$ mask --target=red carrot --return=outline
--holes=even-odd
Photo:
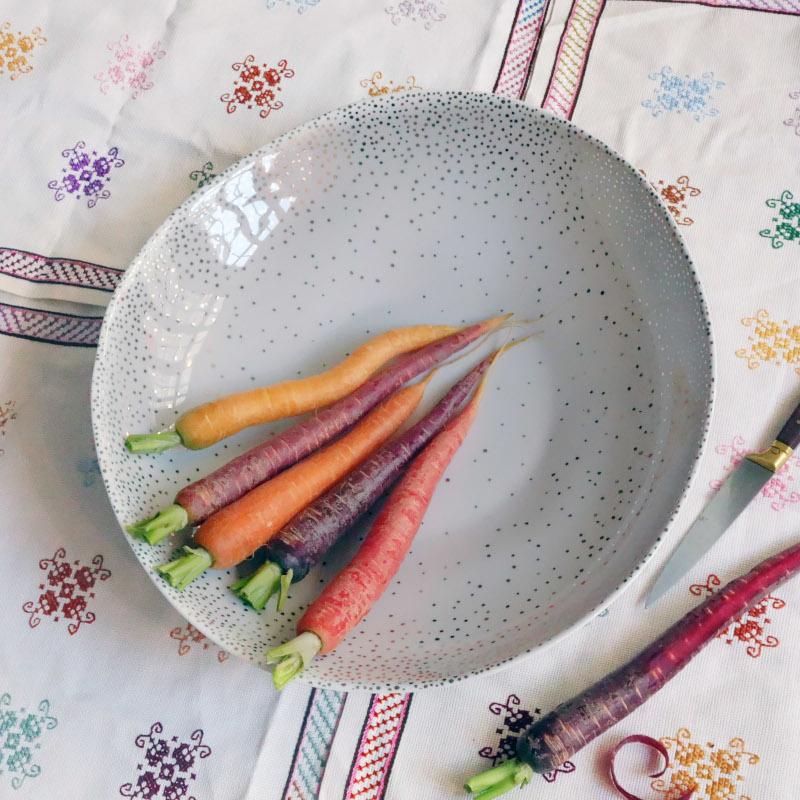
[[[394,363],[364,383],[351,394],[244,453],[205,477],[184,487],[176,496],[175,503],[163,509],[154,516],[128,526],[128,532],[153,544],[181,528],[201,522],[217,511],[238,499],[252,489],[308,455],[352,425],[372,408],[406,383],[500,326],[511,315],[502,315],[471,326],[396,359]]]
[[[382,594],[399,568],[417,532],[440,479],[466,436],[476,416],[484,385],[483,381],[462,412],[445,427],[416,458],[392,492],[355,557],[332,581],[309,607],[297,624],[297,637],[267,653],[267,663],[277,663],[272,674],[275,685],[279,690],[300,673],[318,652],[322,654],[332,651],[363,618]]]
[[[241,598],[258,609],[262,608],[280,582],[286,587],[289,581],[299,581],[396,480],[413,457],[458,413],[486,370],[503,350],[499,350],[482,361],[453,387],[425,417],[399,437],[383,446],[344,479],[300,513],[266,545],[266,563],[247,579],[237,582],[233,588]],[[285,596],[285,587],[278,597],[279,611]]]
[[[558,767],[596,737],[603,733],[636,709],[669,681],[723,629],[753,605],[762,596],[800,570],[800,543],[762,562],[745,575],[730,582],[722,590],[688,613],[633,659],[574,698],[565,702],[531,726],[517,741],[516,758],[477,775],[466,783],[467,790],[475,794],[474,800],[490,800],[518,785],[526,784],[534,773],[545,773]]]

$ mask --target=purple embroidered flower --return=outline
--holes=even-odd
[[[63,187],[66,192],[71,193],[79,190],[81,185],[80,180],[73,174],[66,174],[63,180]]]
[[[165,761],[161,763],[158,778],[163,781],[171,781],[175,775],[176,765],[174,762]]]
[[[89,156],[84,152],[78,152],[77,145],[74,154],[68,161],[70,169],[76,172],[80,171],[85,167],[89,165],[90,161]]]
[[[103,187],[103,181],[99,180],[92,180],[84,185],[83,191],[86,196],[91,196],[96,195],[100,193]]]
[[[184,742],[174,748],[172,755],[172,757],[182,771],[188,771],[194,764],[194,746]]]
[[[152,740],[147,749],[145,755],[145,759],[150,766],[157,766],[169,755],[170,749],[166,740],[162,739]]]
[[[79,178],[82,183],[86,183],[92,180],[93,175],[91,170],[84,170],[80,173]]]
[[[188,784],[183,777],[177,777],[173,782],[165,787],[163,796],[165,800],[180,800],[186,796],[188,791]]]
[[[158,796],[160,787],[158,781],[152,772],[144,772],[139,777],[136,784],[136,793],[132,795],[127,795],[146,800],[151,800]]]

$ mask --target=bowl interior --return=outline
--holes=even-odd
[[[521,320],[542,320],[519,329],[537,334],[497,362],[475,426],[441,483],[411,551],[383,598],[336,652],[314,662],[305,679],[323,687],[385,689],[434,685],[482,672],[562,635],[606,603],[650,554],[682,496],[703,440],[711,396],[711,347],[704,305],[689,259],[663,206],[635,171],[601,144],[566,123],[538,111],[488,95],[419,92],[359,103],[311,122],[239,162],[181,206],[152,237],[126,275],[106,314],[95,370],[92,409],[100,464],[114,511],[125,525],[171,502],[177,489],[265,438],[270,429],[251,429],[207,451],[133,457],[121,448],[126,433],[167,429],[184,410],[217,395],[320,370],[378,331],[417,322],[461,323],[509,310]],[[130,544],[161,590],[189,621],[224,648],[264,667],[265,649],[293,635],[295,621],[328,578],[349,559],[368,526],[368,519],[293,589],[285,612],[255,614],[227,590],[236,573],[211,571],[181,593],[170,588],[152,571],[180,543]],[[478,358],[476,352],[440,371],[426,394],[425,409]]]

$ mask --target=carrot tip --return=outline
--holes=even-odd
[[[169,431],[155,434],[132,434],[126,437],[125,442],[125,447],[129,452],[138,454],[143,453],[160,453],[178,446],[182,444],[181,436],[176,431]]]
[[[465,785],[465,790],[475,795],[473,800],[491,800],[517,787],[521,787],[527,784],[533,776],[533,770],[529,765],[522,762],[518,759],[514,758],[500,765],[484,771],[470,779]]]
[[[173,587],[182,590],[212,565],[213,559],[206,549],[186,546],[181,549],[182,555],[163,565],[156,567],[156,571]]]
[[[284,577],[281,568],[273,562],[267,562],[254,573],[232,584],[230,588],[245,604],[258,611],[264,609],[272,595],[281,590],[281,583]]]
[[[303,671],[318,653],[322,646],[320,638],[312,632],[307,631],[300,634],[292,640],[269,651],[266,658],[268,664],[275,664],[273,671],[273,683],[279,691]]]
[[[152,545],[157,544],[170,535],[180,530],[189,524],[188,514],[182,506],[174,504],[163,509],[152,517],[132,524],[126,527],[127,532],[136,538],[142,539]]]

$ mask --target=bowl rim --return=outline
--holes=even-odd
[[[413,683],[408,682],[355,684],[300,674],[297,681],[315,688],[339,691],[402,692],[418,692],[462,682],[471,678],[488,675],[504,670],[552,647],[588,624],[617,600],[643,572],[658,550],[676,518],[683,508],[697,475],[700,461],[706,449],[716,396],[716,376],[717,362],[709,308],[698,272],[675,220],[654,188],[636,168],[614,148],[573,122],[527,103],[488,92],[457,90],[420,90],[404,95],[403,102],[431,97],[444,98],[478,96],[500,108],[507,107],[562,125],[576,136],[607,154],[635,177],[660,209],[673,239],[682,254],[699,303],[709,354],[707,389],[702,411],[702,430],[691,465],[668,519],[645,555],[605,597],[564,629],[510,657],[498,660],[483,668],[466,670],[450,677]],[[394,105],[396,98],[389,96],[365,98],[331,109],[300,124],[238,159],[199,190],[191,194],[174,209],[151,234],[128,265],[105,310],[98,339],[91,381],[90,403],[93,438],[98,441],[98,423],[95,410],[98,406],[100,389],[97,364],[108,347],[108,322],[114,313],[123,290],[136,279],[136,267],[152,244],[170,228],[176,218],[242,167],[242,163],[254,160],[267,151],[279,148],[295,137],[315,127],[324,120],[341,115],[351,109],[368,107],[378,103]],[[196,624],[166,591],[161,582],[139,562],[150,579],[171,606],[210,640],[219,646],[213,635]],[[120,530],[137,560],[139,560],[123,525],[112,506]],[[99,466],[107,494],[108,488],[102,454],[98,453]]]

